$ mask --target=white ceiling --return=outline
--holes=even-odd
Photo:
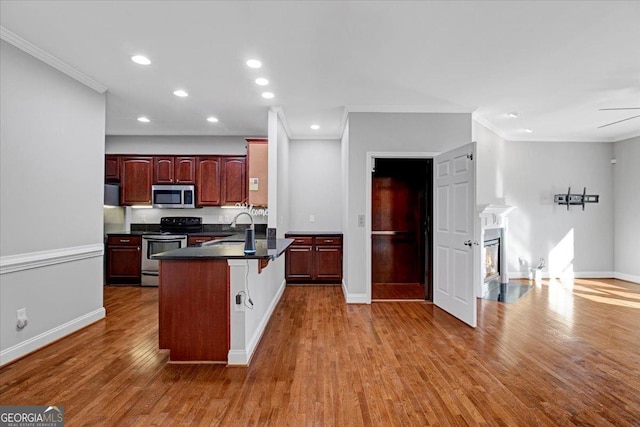
[[[6,35],[25,40],[107,88],[107,135],[267,135],[267,108],[279,106],[291,138],[340,138],[346,111],[413,112],[469,112],[508,140],[571,141],[616,141],[640,134],[640,117],[598,130],[598,126],[640,114],[640,110],[598,111],[602,108],[640,107],[640,1],[425,1],[52,1],[0,1],[0,22]],[[264,100],[254,78],[267,77],[276,98]],[[153,63],[145,68],[130,61],[131,55],[146,54]],[[256,57],[264,63],[260,70],[248,69],[244,61]],[[180,99],[171,93],[180,87],[190,94]],[[214,125],[204,120],[213,114],[221,121]],[[143,114],[152,121],[146,125],[135,120]],[[505,113],[519,111],[519,118],[508,118]],[[312,122],[322,126],[318,131],[310,130]]]

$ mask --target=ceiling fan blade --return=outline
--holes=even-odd
[[[598,110],[601,111],[606,111],[623,110],[636,110],[640,109],[640,107],[623,107],[621,108],[602,108]]]
[[[607,124],[598,127],[598,129],[613,125],[619,123],[629,120],[633,119],[638,118],[640,117],[640,115],[636,115],[622,120],[617,121]]]

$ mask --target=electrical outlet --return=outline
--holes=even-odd
[[[362,228],[365,227],[365,216],[363,215],[358,215],[358,227]]]
[[[28,319],[26,313],[26,308],[22,308],[17,310],[17,321],[16,325],[19,331],[26,327],[28,323]]]
[[[243,299],[242,294],[237,294],[235,298],[235,300],[234,311],[238,312],[242,312],[246,310],[244,310],[244,305],[242,299]]]
[[[314,223],[315,221],[315,215],[311,214],[309,217],[309,221],[310,223]]]

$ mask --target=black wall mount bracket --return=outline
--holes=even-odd
[[[599,195],[587,195],[585,186],[582,194],[571,194],[571,187],[569,187],[566,194],[556,194],[554,197],[554,203],[561,205],[567,205],[567,210],[569,210],[571,205],[581,205],[583,211],[585,208],[585,203],[599,203]]]

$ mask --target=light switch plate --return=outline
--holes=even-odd
[[[249,190],[252,191],[258,191],[259,189],[259,178],[253,177],[251,178],[249,178]]]

